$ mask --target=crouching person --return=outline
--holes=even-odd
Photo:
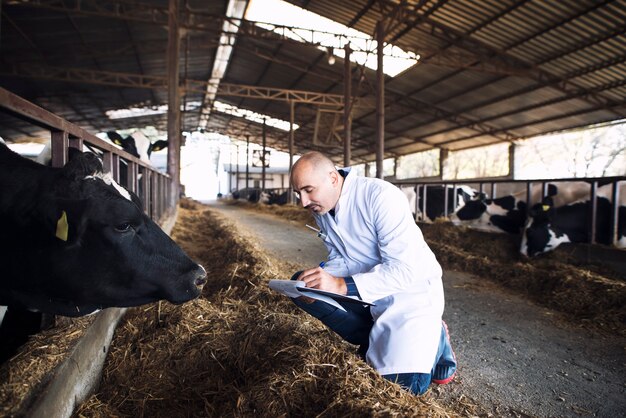
[[[347,341],[359,346],[359,352],[369,364],[387,379],[396,382],[416,394],[423,394],[431,383],[446,384],[452,380],[456,371],[456,360],[451,347],[447,328],[442,319],[444,300],[441,268],[414,221],[407,200],[402,192],[392,184],[376,178],[360,177],[348,168],[337,170],[330,159],[317,151],[304,154],[294,165],[291,174],[291,184],[302,205],[312,213],[321,231],[321,235],[329,252],[328,259],[320,266],[296,273],[291,279],[304,281],[307,287],[358,297],[363,300],[376,302],[373,307],[345,302],[344,311],[322,301],[313,301],[303,297],[293,299],[296,305],[320,320]]]

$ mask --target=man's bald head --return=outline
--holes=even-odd
[[[297,171],[303,170],[319,172],[327,172],[336,171],[334,164],[330,159],[320,152],[314,151],[302,155],[300,159],[293,165],[291,176]]]
[[[335,207],[340,196],[343,179],[330,159],[320,152],[313,151],[305,154],[293,165],[291,173],[291,181],[293,189],[299,197],[303,206],[313,212],[320,214],[324,214]]]

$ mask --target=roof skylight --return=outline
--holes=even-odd
[[[245,109],[215,100],[214,103],[214,107],[217,111],[238,117],[241,117],[254,122],[261,123],[261,125],[265,119],[266,125],[274,127],[286,131],[290,131],[289,122],[264,115],[250,110]],[[294,123],[293,126],[295,131],[300,126]]]
[[[318,43],[320,49],[332,51],[331,53],[339,57],[344,58],[344,47],[349,41],[353,51],[350,56],[351,61],[374,70],[378,67],[376,53],[377,42],[369,35],[314,13],[280,0],[251,0],[246,13],[245,18],[252,21],[256,21],[258,26],[298,41]],[[393,77],[417,63],[420,56],[413,53],[404,51],[398,47],[388,44],[383,48],[383,70],[385,74]],[[288,30],[283,27],[275,27],[274,25],[301,28]]]

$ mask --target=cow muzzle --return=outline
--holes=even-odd
[[[195,278],[194,283],[200,290],[206,284],[207,280],[207,275],[206,271],[202,265],[198,265],[198,268],[195,273]]]

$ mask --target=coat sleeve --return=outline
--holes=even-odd
[[[424,240],[422,233],[413,220],[408,202],[403,193],[395,187],[390,185],[379,189],[371,193],[366,203],[371,210],[371,219],[378,242],[378,249],[381,262],[366,272],[352,275],[359,292],[364,300],[377,300],[393,294],[405,291],[419,292],[428,290],[431,279],[441,278],[441,268],[434,255]]]
[[[344,277],[350,274],[349,273],[346,261],[340,252],[330,239],[326,238],[322,240],[328,252],[327,260],[324,263],[324,270],[337,277]],[[316,223],[321,230],[329,233],[329,226],[320,217],[316,217]]]

